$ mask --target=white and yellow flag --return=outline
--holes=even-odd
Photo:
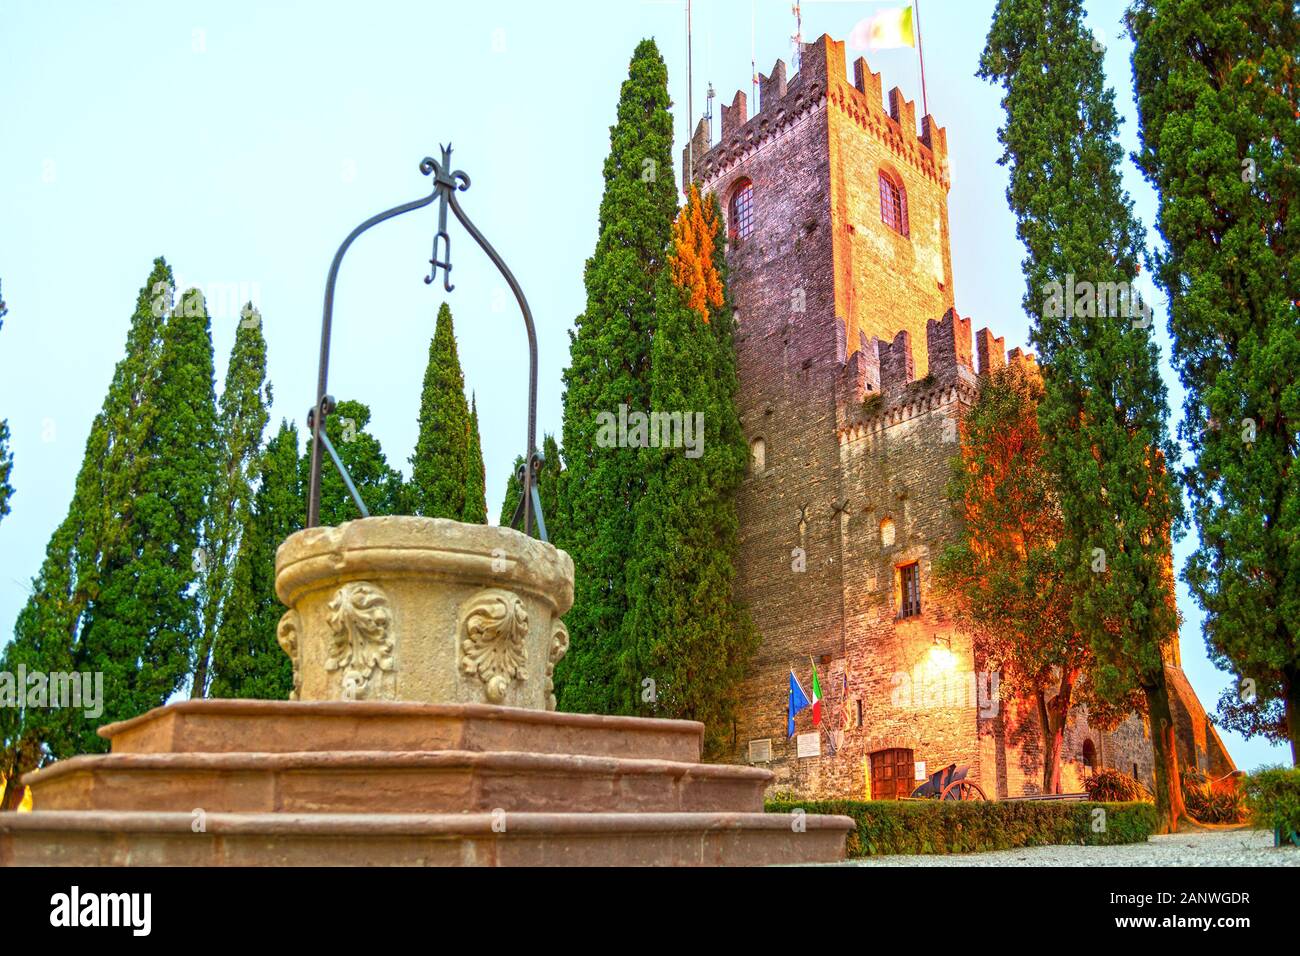
[[[849,41],[851,47],[858,49],[880,50],[915,46],[913,6],[884,10],[858,23],[851,32]]]

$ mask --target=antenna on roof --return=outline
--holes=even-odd
[[[715,97],[715,91],[713,85],[710,80],[707,88],[706,97],[706,109],[704,115],[707,125],[709,139],[709,143],[712,144],[713,101]]]

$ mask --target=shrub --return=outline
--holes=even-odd
[[[1084,786],[1090,800],[1106,802],[1153,802],[1153,796],[1142,783],[1135,778],[1116,769],[1107,768],[1098,771],[1085,781]]]
[[[1275,830],[1281,828],[1283,839],[1300,832],[1300,768],[1276,766],[1263,768],[1249,775],[1245,786],[1248,806],[1256,826]]]
[[[822,801],[767,801],[766,811],[787,813],[801,807],[806,813],[844,815],[853,818],[857,825],[847,841],[847,856],[856,857],[889,854],[939,854],[996,850],[1055,844],[1107,845],[1145,842],[1157,825],[1152,803],[1109,803],[1049,801],[947,801],[933,800],[879,801],[828,800]]]
[[[1199,768],[1187,768],[1182,772],[1181,779],[1185,804],[1189,814],[1198,822],[1214,824],[1227,824],[1243,822],[1247,815],[1244,792],[1236,786],[1228,786],[1214,789],[1209,778]]]

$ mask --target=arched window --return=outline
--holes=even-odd
[[[765,443],[764,439],[760,437],[753,440],[751,444],[751,457],[750,461],[751,469],[751,474],[762,474],[765,470]]]
[[[879,180],[881,215],[882,222],[904,237],[909,236],[907,201],[905,188],[900,178],[893,174],[882,169],[879,173]]]
[[[729,236],[733,239],[746,239],[753,231],[753,184],[749,179],[743,179],[737,184],[733,191],[729,206]]]
[[[1085,739],[1082,746],[1082,760],[1085,766],[1096,769],[1097,767],[1095,747],[1091,739]]]

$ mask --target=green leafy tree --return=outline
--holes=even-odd
[[[464,510],[461,518],[463,522],[481,524],[487,522],[487,506],[485,492],[486,480],[476,403],[472,395],[468,432],[468,439]]]
[[[224,608],[213,653],[210,696],[224,698],[287,699],[292,688],[292,664],[277,642],[277,624],[285,609],[275,593],[275,550],[288,536],[302,528],[305,512],[299,469],[298,430],[284,420],[257,459],[257,488],[240,537],[229,597]]]
[[[980,65],[980,76],[1003,86],[1006,121],[999,133],[1010,174],[1008,199],[1027,253],[1023,266],[1027,284],[1024,306],[1031,319],[1031,336],[1043,359],[1045,394],[1039,409],[1040,429],[1049,436],[1048,459],[1060,485],[1063,556],[1079,598],[1072,602],[1072,625],[1088,638],[1096,660],[1093,675],[1099,696],[1118,703],[1135,689],[1142,691],[1152,729],[1158,814],[1166,831],[1184,814],[1164,666],[1167,649],[1178,633],[1169,542],[1182,504],[1167,466],[1177,458],[1167,430],[1168,409],[1149,317],[1133,309],[1131,292],[1121,308],[1096,293],[1101,289],[1130,289],[1142,255],[1142,231],[1120,179],[1121,152],[1113,92],[1105,86],[1101,47],[1084,25],[1081,0],[999,0]]]
[[[1205,634],[1212,658],[1240,678],[1220,702],[1220,717],[1234,730],[1290,743],[1293,762],[1300,763],[1300,435],[1300,169],[1295,158],[1300,154],[1300,15],[1291,0],[1137,0],[1130,9],[1129,29],[1136,43],[1133,66],[1141,135],[1140,165],[1159,196],[1158,225],[1165,249],[1152,255],[1156,279],[1169,298],[1173,361],[1186,391],[1180,435],[1195,456],[1183,474],[1199,533],[1198,542],[1183,575],[1205,615]]]
[[[357,400],[339,401],[334,412],[326,418],[326,431],[371,515],[378,516],[402,513],[405,491],[401,473],[389,466],[379,441],[365,430],[371,418],[370,408]],[[336,468],[326,454],[322,465],[320,519],[321,525],[337,525],[361,517]],[[312,441],[309,432],[306,451],[300,463],[300,480],[305,496],[308,488]],[[302,507],[305,516],[306,500],[304,496]]]
[[[1112,726],[1142,703],[1134,694],[1117,707],[1091,693],[1093,657],[1088,639],[1071,622],[1078,593],[1058,548],[1064,534],[1056,480],[1046,461],[1046,442],[1038,423],[1038,407],[1044,395],[1041,374],[1027,363],[1015,363],[983,377],[978,398],[961,420],[961,451],[947,493],[962,520],[961,533],[936,562],[937,585],[953,598],[954,616],[973,636],[980,665],[999,673],[1002,695],[1033,700],[1037,710],[1042,741],[1044,793],[1062,793],[1061,762],[1063,735],[1072,706],[1084,704],[1091,724]]]
[[[542,508],[542,516],[546,525],[549,539],[554,543],[559,533],[560,484],[562,480],[562,463],[555,437],[549,433],[544,436],[542,453],[545,463],[538,476],[538,493]],[[498,524],[504,527],[510,526],[519,500],[522,484],[517,476],[524,460],[522,456],[517,456],[509,475]],[[533,537],[540,537],[538,526],[534,524]]]
[[[207,695],[212,651],[226,613],[241,536],[249,521],[257,461],[272,399],[271,388],[266,379],[266,345],[260,317],[250,302],[242,310],[219,404],[218,426],[220,466],[204,526],[200,549],[201,581],[199,593],[201,624],[190,696],[200,698]]]
[[[450,309],[445,302],[439,310],[423,382],[417,443],[410,461],[412,469],[408,492],[410,514],[467,521],[466,493],[470,480],[470,411],[465,398],[464,379],[458,355]],[[476,502],[468,508],[476,512]],[[477,460],[481,468],[481,449]]]
[[[652,352],[651,409],[681,419],[680,442],[640,450],[647,486],[636,507],[636,537],[619,686],[626,698],[620,708],[657,716],[698,720],[705,724],[707,752],[719,753],[729,738],[741,679],[759,636],[733,598],[738,524],[735,501],[746,467],[747,451],[736,402],[739,386],[733,346],[733,314],[725,292],[725,261],[719,236],[721,213],[714,195],[703,201],[694,185],[674,225],[668,266],[659,274],[656,329]]]
[[[0,419],[0,521],[10,512],[9,502],[14,492],[11,482],[13,460],[12,453],[9,448],[9,432],[7,420]],[[0,292],[0,327],[4,326],[2,319],[7,315],[7,307]]]
[[[571,335],[570,365],[564,374],[563,444],[565,461],[558,543],[572,555],[575,565],[575,605],[566,618],[572,638],[571,650],[556,667],[556,694],[561,710],[604,713],[620,710],[628,694],[616,685],[624,620],[628,607],[628,570],[633,551],[636,505],[644,490],[645,477],[634,449],[598,445],[598,415],[617,414],[620,406],[646,411],[650,400],[650,349],[653,336],[657,278],[663,267],[677,202],[671,159],[672,129],[666,67],[654,41],[645,39],[636,47],[620,96],[605,165],[597,244],[584,272],[587,303]]]

